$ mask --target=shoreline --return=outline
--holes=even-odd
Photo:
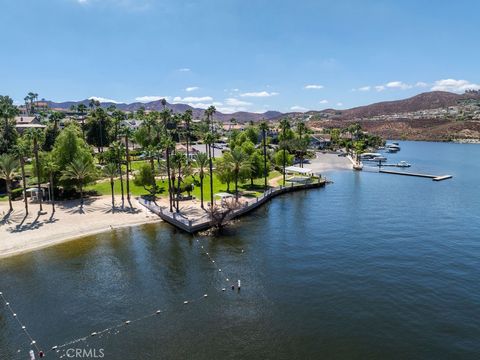
[[[108,232],[113,230],[163,222],[160,217],[147,209],[132,197],[133,210],[129,211],[117,211],[112,215],[111,210],[111,196],[99,196],[85,200],[84,212],[79,212],[79,200],[57,202],[55,215],[51,217],[51,207],[50,203],[44,203],[44,213],[38,216],[39,205],[35,203],[29,203],[29,216],[25,218],[24,213],[24,204],[22,200],[14,201],[14,212],[7,217],[8,202],[0,202],[0,259],[3,259],[20,255],[90,236]],[[317,157],[304,166],[323,173],[351,170],[351,164],[347,159],[333,154],[317,154]],[[181,203],[183,213],[195,216],[203,216],[204,211],[200,207],[199,201],[196,199],[192,201]],[[156,200],[160,205],[167,206],[167,199]],[[115,202],[118,206],[120,198],[116,197]]]

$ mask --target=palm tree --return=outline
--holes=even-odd
[[[236,199],[238,202],[238,182],[240,177],[243,173],[251,171],[252,167],[247,154],[243,152],[241,148],[237,147],[230,153],[230,158],[228,159],[232,165],[232,170],[234,178],[235,183],[235,187]]]
[[[171,175],[170,171],[171,169],[170,156],[170,152],[174,144],[172,140],[168,134],[164,137],[163,144],[163,145],[165,149],[166,156],[167,176],[168,185],[169,199],[169,207],[170,212],[173,212],[173,201],[172,188],[173,190]]]
[[[43,195],[41,187],[40,170],[41,165],[39,159],[39,144],[43,137],[44,133],[39,129],[30,129],[27,134],[27,137],[33,141],[33,150],[35,158],[35,169],[37,182],[37,186],[39,203],[39,211],[41,212],[43,211],[42,200],[42,195]]]
[[[123,144],[122,144],[117,141],[111,144],[111,148],[112,148],[116,158],[116,164],[118,171],[120,183],[121,195],[121,201],[122,205],[121,206],[123,210],[124,208],[125,203],[124,196],[124,190],[123,179],[122,164]]]
[[[87,159],[77,158],[70,163],[63,172],[62,178],[68,180],[72,180],[77,183],[78,187],[80,191],[80,209],[83,209],[84,202],[83,189],[86,184],[90,181],[93,175],[94,171],[92,164]]]
[[[186,155],[182,153],[178,152],[172,156],[172,165],[175,169],[176,167],[177,174],[176,205],[176,211],[178,214],[179,210],[179,199],[181,191],[180,190],[181,183],[182,177],[182,171],[183,167],[187,164],[186,159]],[[173,183],[175,182],[175,178],[173,178]]]
[[[84,141],[86,141],[85,134],[85,116],[87,113],[87,106],[84,104],[82,103],[77,106],[77,110],[80,115],[81,120],[82,136]]]
[[[191,109],[187,109],[183,115],[182,118],[184,122],[185,131],[186,137],[186,150],[187,162],[190,162],[189,143],[191,133],[190,135],[192,118],[192,114],[193,114]]]
[[[19,166],[18,162],[14,156],[10,154],[2,154],[0,157],[0,178],[5,180],[6,186],[9,202],[10,212],[13,211],[12,200],[11,187],[11,183]]]
[[[52,153],[49,153],[47,157],[44,160],[42,166],[45,173],[48,174],[50,186],[50,199],[52,206],[52,214],[55,213],[55,208],[54,187],[54,176],[55,174],[58,170],[58,166],[55,161],[55,160],[52,155]]]
[[[201,208],[204,209],[204,199],[203,182],[205,174],[205,172],[209,163],[209,159],[207,154],[205,153],[198,153],[196,156],[196,163],[198,168],[200,181],[200,188],[201,204]]]
[[[111,190],[112,202],[112,213],[114,212],[115,208],[114,187],[114,179],[117,177],[118,173],[118,168],[116,164],[114,163],[108,163],[108,164],[104,166],[103,171],[106,176],[109,177],[110,181]]]
[[[27,189],[25,169],[25,159],[29,156],[30,152],[30,147],[28,143],[25,139],[20,139],[17,143],[14,149],[14,153],[19,161],[20,163],[21,173],[22,179],[23,193],[25,208],[26,215],[28,215],[28,206]]]
[[[290,124],[289,119],[285,118],[280,121],[280,127],[282,131],[282,139],[283,145],[282,143],[283,151],[283,185],[285,185],[286,181],[286,175],[285,171],[286,165],[286,142],[287,132],[290,128]]]
[[[127,200],[130,206],[131,207],[132,207],[130,195],[130,175],[129,177],[130,169],[130,160],[129,145],[129,141],[133,136],[133,131],[130,127],[126,126],[121,129],[121,133],[124,137],[125,139],[125,143],[126,165],[126,182]]]
[[[264,167],[264,186],[266,190],[268,186],[268,180],[267,182],[268,177],[267,164],[267,160],[266,141],[266,133],[268,130],[268,126],[267,122],[263,121],[260,125],[259,127],[262,132],[263,147]]]
[[[214,202],[213,183],[213,167],[212,152],[212,148],[211,150],[212,145],[215,141],[215,137],[213,133],[212,132],[208,132],[205,137],[204,141],[208,146],[209,169],[210,183],[210,205],[213,209]]]

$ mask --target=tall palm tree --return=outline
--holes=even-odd
[[[213,170],[212,149],[212,145],[215,141],[215,136],[212,132],[208,132],[205,137],[204,141],[208,146],[209,171],[210,181],[210,205],[212,209],[214,204],[213,182]]]
[[[123,176],[122,165],[122,155],[124,150],[123,149],[123,144],[117,141],[116,141],[110,145],[115,155],[116,160],[116,164],[118,171],[120,183],[121,195],[121,202],[122,204],[121,207],[123,211],[125,203],[124,194]]]
[[[72,161],[66,168],[63,172],[62,178],[68,180],[72,180],[77,183],[80,193],[80,209],[83,209],[84,203],[84,195],[83,191],[84,187],[91,179],[94,173],[94,169],[92,165],[87,159],[77,158]]]
[[[27,137],[32,140],[33,144],[33,149],[35,160],[35,169],[37,182],[37,186],[39,203],[39,211],[42,212],[43,210],[42,199],[43,195],[41,187],[40,170],[41,166],[39,158],[39,149],[40,145],[39,144],[43,138],[44,134],[42,130],[38,129],[29,129],[27,133]]]
[[[232,170],[234,178],[235,184],[236,201],[238,201],[238,182],[242,174],[242,173],[251,171],[252,167],[247,154],[243,152],[241,148],[237,147],[230,153],[230,159],[228,159],[232,165]]]
[[[172,188],[173,190],[171,175],[171,167],[170,154],[171,150],[174,146],[174,143],[168,134],[164,138],[163,142],[163,146],[165,150],[166,157],[167,175],[168,186],[169,200],[169,208],[170,212],[173,212],[173,199]]]
[[[118,175],[118,168],[116,164],[112,162],[104,166],[103,171],[106,176],[109,177],[110,181],[111,190],[112,202],[112,213],[114,212],[115,208],[114,187],[114,180]]]
[[[25,160],[30,154],[30,147],[26,139],[19,139],[14,149],[14,153],[20,163],[21,174],[22,178],[23,193],[25,208],[26,215],[28,215],[28,209],[27,186],[26,181],[25,164]]]
[[[285,185],[286,181],[286,175],[285,171],[286,165],[286,144],[287,138],[286,140],[287,135],[287,131],[289,130],[291,126],[289,121],[288,118],[285,118],[280,121],[280,127],[282,131],[283,153],[283,185]]]
[[[196,164],[198,168],[200,181],[200,188],[201,204],[201,208],[204,209],[204,192],[203,183],[206,169],[207,169],[209,162],[209,158],[207,154],[205,153],[198,153],[196,156]]]
[[[6,184],[6,188],[8,196],[10,212],[13,211],[12,200],[11,187],[11,183],[14,177],[19,166],[19,162],[17,160],[14,155],[8,154],[2,154],[0,157],[0,178],[5,180]]]
[[[267,122],[263,121],[260,125],[259,127],[262,132],[263,147],[264,167],[264,186],[266,190],[268,186],[268,181],[267,160],[266,141],[266,134],[269,128]]]
[[[187,162],[190,162],[189,144],[190,140],[191,132],[191,127],[192,117],[193,113],[191,109],[187,109],[183,115],[182,117],[184,124],[186,140],[186,150]]]
[[[130,194],[130,158],[129,145],[129,141],[133,136],[133,131],[130,127],[126,126],[122,128],[120,133],[124,136],[125,142],[126,165],[126,184],[127,200],[130,206],[131,207],[132,207]]]
[[[43,169],[46,174],[48,174],[49,179],[50,195],[50,199],[52,206],[52,214],[55,213],[55,209],[54,184],[54,176],[55,174],[58,170],[58,166],[54,158],[50,152],[47,157],[44,160],[42,164]]]
[[[183,168],[187,163],[185,154],[178,152],[172,156],[172,165],[175,169],[176,167],[177,177],[176,199],[176,211],[178,214],[179,210],[179,199],[181,191],[180,190],[182,178],[182,172]],[[173,183],[175,182],[175,178],[173,178]]]
[[[87,113],[87,107],[85,104],[81,103],[77,106],[77,110],[80,115],[82,132],[82,136],[84,141],[86,141],[85,132],[85,117]]]

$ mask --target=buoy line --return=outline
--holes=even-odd
[[[132,320],[125,320],[112,326],[99,331],[91,331],[88,335],[74,339],[60,345],[54,345],[44,353],[30,334],[24,324],[19,319],[17,315],[13,310],[9,302],[5,298],[2,291],[0,294],[5,304],[19,324],[21,328],[30,341],[30,346],[34,346],[40,357],[43,357],[54,350],[57,353],[68,346],[87,341],[90,338],[100,338],[104,335],[108,334],[111,335],[115,335],[119,333],[120,329],[141,321],[154,317],[156,317],[169,311],[165,309],[159,309]],[[210,254],[194,235],[194,239],[199,246],[201,250],[208,258],[211,263],[214,264],[217,274],[221,274],[222,279],[228,283],[232,281],[223,269],[218,264]],[[208,298],[208,294],[206,292],[200,297],[181,302],[186,305],[204,300]],[[241,280],[238,280],[238,289],[240,289]],[[226,287],[221,287],[222,292],[226,291]],[[243,254],[245,250],[241,249],[241,253]],[[235,285],[232,285],[232,289],[234,289]],[[115,329],[117,332],[112,334]]]
[[[0,296],[2,299],[5,305],[11,313],[13,318],[16,320],[20,327],[23,332],[29,340],[30,342],[30,346],[34,346],[38,353],[42,352],[41,351],[37,343],[33,338],[27,329],[27,327],[22,322],[17,314],[13,309],[9,302],[6,298],[2,291],[0,291]]]

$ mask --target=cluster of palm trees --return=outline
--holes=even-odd
[[[146,160],[141,171],[135,175],[135,181],[148,188],[153,197],[162,191],[156,180],[157,175],[164,175],[167,186],[170,212],[179,211],[179,201],[183,190],[188,192],[191,188],[185,180],[191,175],[198,176],[200,184],[200,197],[201,207],[205,209],[204,200],[204,183],[208,175],[210,191],[210,207],[214,205],[214,174],[226,181],[228,191],[230,182],[234,183],[236,200],[239,196],[239,183],[247,178],[259,177],[264,177],[264,188],[268,188],[269,160],[271,156],[267,143],[269,127],[266,122],[259,123],[257,135],[261,140],[262,151],[255,151],[255,160],[239,146],[233,147],[219,159],[214,158],[215,143],[219,140],[220,134],[218,124],[214,122],[215,107],[211,106],[205,110],[204,122],[194,123],[192,111],[188,110],[181,114],[173,113],[166,105],[166,101],[162,100],[163,110],[148,112],[141,108],[137,112],[128,114],[111,106],[105,110],[97,100],[91,99],[88,105],[81,103],[70,109],[74,122],[66,126],[81,127],[81,143],[97,147],[97,159],[102,166],[102,173],[110,182],[112,197],[112,208],[115,209],[114,186],[118,178],[120,185],[122,210],[125,205],[125,199],[131,205],[131,191],[130,186],[132,170],[130,153],[132,143],[139,145]],[[50,199],[54,213],[56,183],[74,184],[80,194],[80,206],[83,207],[85,186],[99,175],[92,161],[86,160],[82,157],[69,159],[68,163],[60,166],[52,151],[44,151],[45,133],[44,129],[31,129],[17,139],[9,152],[0,157],[0,177],[6,180],[11,210],[12,186],[14,179],[21,177],[26,210],[28,214],[26,161],[33,155],[34,161],[33,171],[38,192],[40,211],[43,211],[41,180],[48,180]],[[284,175],[288,156],[287,152],[295,151],[301,162],[302,167],[307,145],[307,130],[303,122],[297,124],[297,135],[293,134],[289,119],[283,119],[280,123],[279,149],[283,152],[283,171]],[[1,100],[0,105],[0,117],[4,119],[5,125],[18,114],[18,109],[10,102]],[[63,113],[49,112],[49,118],[54,130],[53,149],[60,134],[59,123],[64,117]],[[200,152],[191,158],[192,140],[201,140],[205,146],[205,152]],[[122,124],[130,117],[142,121],[141,126],[135,130]],[[27,97],[31,106],[38,97],[37,94],[31,92]],[[186,144],[186,153],[177,149],[178,142]],[[90,126],[85,127],[85,118]],[[140,174],[146,174],[142,180]],[[254,144],[258,143],[256,138]]]

